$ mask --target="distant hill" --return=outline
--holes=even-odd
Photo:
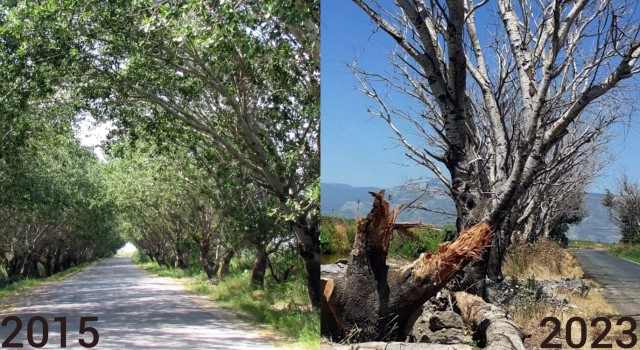
[[[367,214],[372,206],[373,198],[368,192],[377,192],[381,188],[371,187],[355,187],[345,184],[321,183],[321,210],[323,215],[337,216],[347,218],[355,218],[357,213],[360,218]],[[613,224],[609,218],[607,209],[601,205],[603,194],[593,193],[586,193],[586,203],[588,216],[577,225],[571,225],[568,233],[569,239],[577,239],[608,243],[618,242],[620,238],[620,230]],[[392,206],[411,201],[416,198],[422,193],[426,192],[421,202],[429,209],[436,211],[455,214],[455,209],[452,201],[444,192],[441,184],[436,180],[431,180],[424,183],[408,187],[400,186],[386,189],[386,193],[390,198]],[[452,224],[456,221],[454,216],[418,210],[404,211],[400,217],[400,221],[420,221],[440,226],[447,224]]]
[[[400,221],[420,221],[440,226],[455,223],[455,209],[451,200],[442,190],[442,185],[434,180],[409,188],[401,186],[385,189],[387,197],[393,206],[412,201],[425,191],[428,191],[421,201],[428,209],[449,213],[453,215],[446,215],[437,213],[415,210],[407,210],[400,215]],[[368,192],[377,192],[381,188],[371,187],[354,187],[343,184],[321,183],[321,210],[324,215],[337,216],[348,218],[354,218],[357,212],[360,217],[366,215],[370,210],[374,199]]]

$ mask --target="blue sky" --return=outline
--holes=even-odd
[[[407,180],[423,177],[433,177],[426,168],[412,164],[404,155],[404,150],[397,146],[386,123],[371,117],[365,107],[374,104],[356,89],[357,82],[347,65],[360,55],[359,64],[375,71],[383,71],[386,65],[385,57],[394,47],[393,42],[382,32],[373,33],[374,25],[352,1],[322,0],[321,49],[321,178],[324,183],[341,183],[357,186],[391,187],[399,185]],[[615,162],[609,166],[590,188],[594,192],[603,192],[605,188],[612,188],[615,183],[615,177],[623,172],[640,181],[640,112],[629,128],[615,126],[615,138],[609,148],[616,157]],[[640,80],[636,79],[634,84],[640,84]]]

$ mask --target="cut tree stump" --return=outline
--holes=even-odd
[[[399,208],[389,211],[389,203],[384,198],[384,190],[377,193],[370,192],[374,197],[373,208],[369,214],[358,222],[358,228],[346,270],[344,275],[323,281],[322,315],[322,332],[336,340],[346,337],[354,341],[404,340],[407,323],[412,313],[450,281],[461,269],[471,261],[481,258],[483,251],[491,242],[494,231],[488,223],[482,222],[464,230],[456,241],[442,244],[435,254],[425,253],[411,263],[396,269],[390,269],[386,263],[389,245],[394,230],[407,231],[411,225],[403,223],[396,227],[395,220],[399,212]],[[416,228],[422,224],[415,224]]]
[[[485,349],[498,350],[525,350],[523,342],[525,336],[513,320],[509,318],[504,310],[492,304],[486,303],[480,297],[463,292],[457,292],[453,294],[461,313],[462,317],[464,323],[471,327],[472,330],[480,332],[486,336]]]

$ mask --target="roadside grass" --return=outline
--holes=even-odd
[[[640,263],[640,245],[616,244],[609,247],[608,252],[612,255],[623,258],[628,259]]]
[[[356,219],[346,219],[337,217],[325,216],[321,216],[320,233],[321,254],[336,254],[347,253],[351,250],[357,229]]]
[[[409,237],[395,233],[390,243],[389,254],[392,257],[402,258],[412,260],[417,258],[421,253],[426,252],[434,253],[437,249],[445,240],[446,233],[445,230],[434,227],[429,227],[425,228],[420,228],[411,230],[415,237]]]
[[[570,254],[557,243],[546,239],[542,239],[534,243],[519,244],[511,247],[505,259],[503,267],[503,272],[505,276],[521,279],[533,277],[539,280],[547,280],[565,278],[583,278],[584,272],[574,256]]]
[[[251,271],[236,269],[215,285],[211,285],[203,271],[198,267],[183,270],[179,269],[169,269],[152,262],[140,262],[134,254],[134,261],[143,269],[159,276],[190,280],[188,289],[199,294],[207,296],[217,301],[220,306],[235,311],[243,320],[272,326],[279,333],[294,342],[287,347],[307,349],[319,349],[320,339],[320,313],[311,309],[308,302],[308,295],[306,291],[306,281],[300,277],[281,283],[276,283],[265,277],[265,289],[256,289],[251,282]]]
[[[447,225],[442,228],[434,226],[415,229],[411,230],[415,237],[410,237],[395,233],[391,241],[389,249],[389,256],[392,257],[412,260],[418,257],[421,252],[435,252],[440,244],[444,242],[447,236],[453,236],[455,228],[451,225]],[[348,255],[352,248],[357,230],[357,225],[356,220],[327,216],[322,216],[320,228],[321,236],[321,250],[323,255]]]
[[[77,265],[49,277],[33,279],[28,279],[22,280],[0,287],[0,299],[5,297],[18,295],[28,289],[44,283],[58,281],[83,270],[88,267],[101,261],[104,259],[98,259],[98,260]]]
[[[611,255],[630,260],[640,263],[640,245],[624,244],[620,243],[616,244],[608,243],[599,243],[587,241],[574,240],[569,242],[569,248],[582,249],[590,249],[605,250]]]
[[[613,327],[603,342],[613,344],[613,349],[619,349],[616,344],[616,339],[620,339],[627,343],[630,341],[621,334],[624,327],[614,325],[620,314],[618,310],[606,301],[596,282],[587,279],[585,282],[591,289],[582,293],[573,293],[563,290],[556,291],[556,295],[563,294],[568,295],[575,308],[564,308],[552,306],[542,301],[536,302],[532,305],[510,310],[516,322],[527,333],[532,335],[525,340],[525,348],[530,349],[539,349],[542,343],[552,332],[551,322],[542,328],[541,321],[546,317],[552,316],[559,319],[561,323],[561,332],[551,343],[561,344],[563,349],[570,349],[565,339],[566,331],[565,327],[568,320],[572,317],[581,317],[587,324],[587,347],[604,331],[604,323],[600,323],[595,327],[591,327],[591,321],[597,317],[606,317],[612,320]],[[541,240],[533,244],[523,244],[512,247],[505,261],[503,269],[505,276],[514,277],[522,281],[534,281],[567,278],[583,278],[584,273],[576,258],[556,243],[548,240]],[[578,322],[573,322],[571,335],[575,344],[579,343],[581,331]]]
[[[560,320],[561,332],[551,343],[562,343],[562,349],[570,349],[565,339],[567,321],[573,317],[579,317],[587,323],[586,333],[587,342],[586,349],[604,330],[604,323],[598,323],[596,327],[591,326],[591,321],[597,317],[606,317],[612,321],[613,326],[603,342],[613,344],[613,349],[621,349],[615,345],[616,339],[622,339],[626,344],[630,342],[622,334],[623,327],[615,325],[619,316],[618,310],[607,302],[601,292],[592,289],[587,295],[571,294],[565,291],[557,291],[561,293],[567,293],[570,297],[571,302],[576,308],[561,309],[553,307],[544,302],[539,302],[527,308],[513,310],[514,321],[527,333],[532,336],[525,340],[525,348],[530,349],[539,349],[541,344],[552,332],[551,323],[547,323],[545,327],[541,327],[541,321],[546,317],[552,316]],[[581,331],[577,322],[573,322],[571,335],[574,343],[579,343]],[[595,284],[588,282],[593,288]]]

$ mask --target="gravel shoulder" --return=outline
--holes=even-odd
[[[90,333],[83,335],[78,334],[81,317],[98,317],[98,322],[88,322],[87,326],[94,327],[99,333],[99,342],[95,349],[273,349],[282,345],[282,339],[241,321],[230,311],[215,307],[211,302],[184,289],[184,285],[169,278],[151,276],[130,262],[129,258],[112,258],[90,267],[61,281],[43,284],[28,290],[19,297],[10,297],[11,306],[1,303],[0,316],[18,315],[23,323],[22,329],[13,342],[24,342],[25,348],[29,348],[26,337],[27,321],[34,316],[43,316],[49,323],[49,339],[46,348],[52,349],[60,346],[60,327],[58,322],[54,322],[54,317],[66,317],[67,329],[67,348],[82,349],[78,342],[82,338],[90,342],[92,337]],[[0,342],[4,341],[15,327],[13,322],[5,327],[0,326]],[[39,343],[42,333],[41,325],[36,322],[34,326],[34,340]]]

